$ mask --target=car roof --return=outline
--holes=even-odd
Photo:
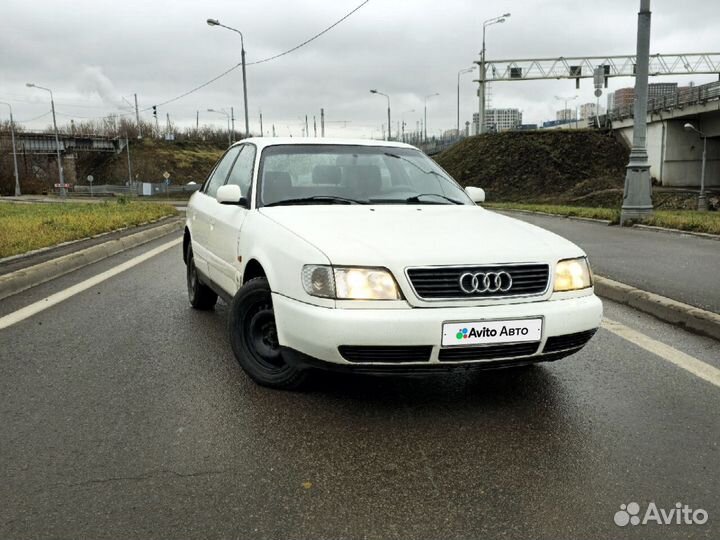
[[[252,143],[261,148],[276,145],[323,145],[327,146],[342,145],[377,147],[404,148],[416,148],[411,145],[400,142],[368,139],[336,138],[296,137],[252,137],[235,142],[234,145],[245,143]]]

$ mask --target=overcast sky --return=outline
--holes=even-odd
[[[328,33],[293,54],[247,69],[251,130],[259,131],[258,114],[262,110],[266,132],[275,123],[278,134],[300,136],[305,114],[319,116],[320,107],[325,108],[329,136],[380,136],[380,125],[386,121],[386,100],[368,93],[371,87],[391,95],[394,125],[403,112],[410,130],[422,116],[423,96],[437,92],[441,95],[429,101],[429,132],[455,127],[457,71],[476,62],[481,45],[482,20],[511,11],[509,21],[488,28],[488,58],[522,58],[635,53],[638,0],[441,0],[371,0],[362,9]],[[141,109],[183,93],[240,62],[239,36],[224,29],[208,27],[204,20],[213,17],[244,32],[248,63],[296,46],[360,4],[362,0],[111,0],[2,0],[0,23],[0,100],[12,102],[17,121],[26,121],[49,111],[46,92],[24,87],[28,81],[54,89],[59,123],[116,112],[137,93]],[[720,8],[716,0],[653,0],[652,53],[708,52],[720,50]],[[491,107],[519,107],[526,123],[552,119],[561,106],[554,96],[576,94],[574,81],[496,82],[491,87]],[[198,109],[201,123],[224,124],[224,117],[205,112],[209,108],[235,108],[236,127],[242,127],[242,81],[239,69],[209,86],[159,110],[181,125],[193,124]],[[469,120],[477,108],[475,72],[464,76],[461,85],[461,121]],[[578,103],[594,101],[592,80],[583,80]],[[672,78],[684,84],[717,81],[716,75]],[[634,85],[632,79],[611,79],[611,89]],[[46,116],[26,124],[30,128],[44,128],[51,118]]]

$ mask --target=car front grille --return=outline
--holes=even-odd
[[[461,267],[440,267],[408,268],[407,276],[418,298],[430,300],[449,299],[495,298],[502,297],[540,295],[547,289],[549,278],[549,264],[520,264],[514,265],[465,266]],[[503,277],[502,288],[507,290],[494,290],[494,277],[502,272],[509,274],[512,282],[507,289],[508,282],[507,278]],[[478,290],[472,290],[472,277],[464,277],[465,289],[470,289],[469,293],[461,287],[461,277],[466,274],[479,275],[479,285]],[[483,290],[482,276],[489,274],[493,277],[489,290]]]
[[[570,349],[582,348],[593,336],[596,332],[596,328],[591,330],[575,333],[549,337],[546,342],[543,352],[552,352]]]
[[[487,360],[528,356],[534,354],[537,350],[539,346],[539,342],[528,342],[525,343],[471,347],[464,347],[441,349],[438,356],[440,361],[458,361]]]
[[[392,363],[415,362],[429,361],[432,350],[432,346],[348,346],[339,346],[339,352],[344,359],[351,362],[385,362]]]

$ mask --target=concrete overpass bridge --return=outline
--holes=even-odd
[[[652,99],[648,101],[647,128],[647,147],[651,168],[651,176],[657,179],[663,186],[684,187],[698,187],[700,183],[703,142],[697,133],[684,130],[684,124],[690,122],[707,136],[707,157],[705,181],[706,187],[720,188],[720,81],[708,84],[682,89],[673,94]],[[612,110],[607,115],[613,129],[632,145],[633,113],[631,106]]]
[[[17,132],[16,137],[16,142],[19,166],[23,177],[36,177],[40,171],[47,171],[47,177],[56,181],[57,172],[57,143],[54,133],[32,132]],[[59,147],[65,179],[68,183],[77,183],[76,164],[78,153],[85,152],[118,153],[124,150],[126,146],[125,139],[113,138],[93,135],[75,134],[60,134],[59,139]],[[10,133],[3,133],[0,137],[0,147],[10,149]],[[1,174],[8,171],[0,171]]]

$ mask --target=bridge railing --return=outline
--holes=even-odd
[[[686,106],[705,103],[709,101],[720,100],[720,81],[691,87],[680,88],[674,93],[648,99],[648,103],[647,112],[665,111],[675,109],[680,109]],[[614,108],[607,113],[611,120],[620,120],[626,118],[630,118],[634,116],[634,105]]]

